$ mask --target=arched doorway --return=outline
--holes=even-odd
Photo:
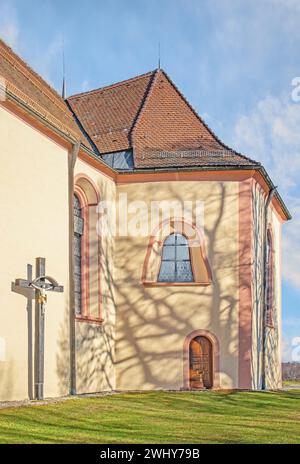
[[[199,389],[204,388],[208,389],[212,388],[213,384],[213,351],[212,344],[208,338],[204,336],[196,336],[190,341],[189,350],[189,383],[191,389]]]
[[[192,376],[192,384],[191,381],[191,371],[193,371],[192,358],[191,354],[195,354],[194,359],[196,365],[198,363],[197,354],[200,354],[200,362],[209,358],[208,370],[209,374],[208,378],[206,375],[205,385],[201,388],[207,388],[220,389],[220,348],[218,339],[211,331],[204,329],[198,329],[191,332],[185,337],[183,345],[183,389],[187,389],[200,388],[199,384],[195,386],[194,381],[197,381],[197,377],[195,380]],[[200,383],[200,377],[198,374],[198,380]],[[203,339],[207,340],[208,344],[203,340]],[[208,354],[208,358],[204,355]],[[195,369],[197,372],[197,365]]]

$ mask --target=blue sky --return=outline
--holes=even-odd
[[[294,216],[293,221],[284,226],[283,241],[283,330],[284,334],[283,359],[291,359],[293,337],[300,337],[300,250],[299,243],[300,219],[300,103],[292,100],[292,79],[300,75],[299,49],[300,45],[300,0],[294,0],[59,0],[0,0],[0,35],[57,89],[61,90],[62,74],[62,43],[65,43],[68,94],[76,93],[122,80],[156,68],[158,61],[158,45],[160,41],[162,66],[205,120],[224,142],[262,162],[268,170]]]

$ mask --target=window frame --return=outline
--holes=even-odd
[[[73,236],[73,244],[74,266],[74,306],[76,318],[80,318],[84,316],[83,293],[83,268],[82,270],[83,264],[83,255],[84,251],[83,242],[83,238],[85,226],[82,208],[82,203],[79,196],[77,192],[74,192],[73,199],[73,215],[74,219]],[[80,241],[79,245],[80,251],[80,268],[78,273],[76,273],[76,268],[75,261],[76,257],[75,248],[75,238],[76,236],[80,237]],[[76,299],[75,297],[77,292],[76,289],[75,276],[76,274],[80,275],[80,312],[77,311],[76,303]],[[76,216],[82,220],[83,224],[83,230],[81,234],[75,231],[75,218]],[[80,212],[80,216],[75,215],[75,199],[77,199],[79,206]]]
[[[89,219],[90,215],[90,207],[94,207],[98,205],[100,198],[97,188],[91,179],[84,174],[79,174],[75,176],[74,185],[74,190],[73,194],[77,196],[81,204],[82,216],[84,222],[84,226],[82,238],[81,259],[82,257],[81,268],[82,296],[82,309],[81,314],[75,314],[75,320],[78,322],[86,322],[94,324],[103,324],[102,309],[101,276],[101,244],[99,235],[97,239],[98,260],[97,264],[98,294],[98,316],[91,314],[90,307],[90,274],[91,270],[90,265],[90,251],[89,247],[90,233],[90,223]],[[74,248],[73,250],[73,257],[74,255]]]
[[[154,227],[149,237],[148,245],[146,251],[141,276],[141,284],[145,287],[174,286],[197,286],[205,287],[213,284],[213,278],[211,268],[207,257],[205,241],[204,231],[193,223],[182,218],[173,217],[175,218],[167,218]],[[177,232],[184,235],[188,240],[190,251],[192,270],[194,278],[194,282],[176,282],[172,283],[164,282],[158,282],[158,278],[161,262],[161,252],[164,239],[169,236],[173,232]]]
[[[190,249],[188,239],[184,234],[174,231],[165,238],[162,246],[161,253],[160,267],[159,270],[157,280],[158,283],[183,284],[190,284],[195,282],[192,264]],[[178,279],[178,263],[189,263],[191,278],[191,280],[182,280]],[[164,263],[174,263],[174,273],[172,279],[164,279],[160,276],[162,269]],[[181,249],[188,249],[188,258],[178,258],[178,251]],[[174,250],[174,258],[170,258],[164,257],[165,250]],[[174,243],[166,243],[174,236]],[[184,243],[178,243],[178,238],[184,239]]]
[[[274,290],[275,286],[275,270],[274,247],[274,239],[271,226],[267,227],[267,236],[266,238],[267,242],[266,253],[267,251],[265,275],[266,285],[265,316],[265,325],[270,328],[274,328],[275,298],[275,294]]]

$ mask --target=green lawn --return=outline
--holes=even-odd
[[[116,394],[111,396],[72,399],[53,404],[37,406],[26,406],[0,410],[0,443],[186,443],[300,443],[300,390],[275,393],[241,392],[226,393],[220,392],[186,392],[182,393],[156,392]]]
[[[283,382],[283,386],[297,386],[299,385],[300,387],[300,379],[296,379],[292,380],[284,380]]]

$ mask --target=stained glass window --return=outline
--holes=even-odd
[[[82,262],[82,255],[81,251],[82,247],[83,223],[82,213],[80,201],[76,195],[74,195],[74,274],[75,312],[78,316],[82,314],[82,301],[81,303],[82,295],[82,284],[81,280]]]
[[[184,236],[178,233],[175,233],[168,236],[165,240],[163,246],[161,264],[158,280],[160,282],[193,282],[194,280],[192,271],[188,241]]]

